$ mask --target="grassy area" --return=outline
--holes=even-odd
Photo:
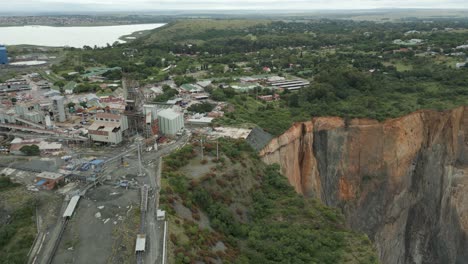
[[[225,31],[242,30],[251,26],[270,23],[266,20],[226,20],[199,19],[195,20],[183,20],[175,22],[154,30],[155,34],[149,34],[144,43],[161,43],[171,41],[182,41],[186,43],[191,41],[195,43],[203,42],[204,38],[217,31]]]
[[[215,124],[231,126],[251,126],[249,127],[259,126],[268,132],[274,135],[279,135],[290,127],[293,123],[293,122],[306,120],[309,118],[305,112],[298,112],[284,106],[279,102],[274,102],[266,103],[263,101],[258,100],[246,95],[238,95],[229,101],[234,107],[234,112],[230,113],[227,113],[225,117],[215,120]]]
[[[391,66],[395,67],[398,72],[410,71],[413,70],[413,65],[409,64],[411,63],[406,63],[400,60],[393,60],[395,61],[388,62],[384,62],[383,65],[386,66]]]
[[[51,71],[50,71],[48,75],[45,71],[41,70],[38,71],[38,72],[41,76],[43,78],[49,81],[50,82],[54,83],[58,81],[62,80],[62,78],[56,74]]]
[[[35,238],[36,232],[35,219],[34,215],[35,209],[35,201],[31,193],[27,192],[21,187],[16,184],[11,183],[8,178],[0,176],[0,211],[2,212],[0,216],[0,264],[22,264],[27,262],[27,255]]]
[[[214,161],[216,146],[210,143],[204,145],[206,159],[215,162],[199,161],[196,150],[200,148],[194,143],[169,156],[164,159],[161,202],[168,212],[170,221],[169,244],[171,263],[190,263],[201,261],[208,263],[220,261],[226,263],[377,263],[377,257],[369,239],[364,235],[355,233],[345,228],[343,215],[335,209],[324,206],[316,200],[297,195],[284,176],[280,175],[278,166],[268,166],[262,163],[256,155],[243,140],[219,140],[222,157],[218,162]],[[209,172],[202,175],[194,175],[193,171],[203,171],[196,167],[198,161],[201,167],[211,163]],[[187,170],[191,171],[190,175],[182,173]]]

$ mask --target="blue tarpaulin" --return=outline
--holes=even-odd
[[[47,181],[44,179],[41,180],[36,183],[36,186],[40,186],[44,185]]]
[[[90,161],[89,163],[96,166],[101,165],[104,161],[105,160],[101,160],[95,159],[97,160]]]

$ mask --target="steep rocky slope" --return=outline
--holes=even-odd
[[[272,140],[259,154],[266,163],[279,163],[282,171],[296,191],[307,196],[314,196],[320,199],[327,205],[342,208],[348,223],[353,229],[365,232],[376,244],[382,263],[387,264],[412,263],[468,263],[468,243],[467,239],[468,221],[468,108],[461,107],[446,112],[420,111],[381,123],[371,120],[344,120],[340,118],[315,118],[307,122],[297,123],[282,135]]]

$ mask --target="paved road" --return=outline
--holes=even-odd
[[[148,241],[146,256],[144,264],[158,264],[163,263],[164,224],[164,221],[160,221],[156,220],[156,212],[159,207],[159,194],[161,182],[162,157],[169,154],[173,151],[185,145],[189,138],[189,135],[183,135],[176,143],[166,146],[155,153],[148,153],[143,156],[144,162],[146,164],[153,164],[150,166],[144,166],[149,179],[150,185],[153,191],[148,203],[147,223],[147,243]]]

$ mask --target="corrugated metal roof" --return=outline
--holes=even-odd
[[[45,179],[55,180],[64,176],[63,174],[56,173],[44,171],[45,172],[42,172],[35,177]]]
[[[95,131],[103,131],[110,132],[115,128],[121,127],[119,123],[112,122],[96,121],[88,128],[88,130]],[[99,129],[100,127],[104,127],[100,129]]]
[[[63,215],[64,219],[66,217],[71,217],[73,213],[80,198],[80,196],[78,195],[76,195],[72,197]]]
[[[273,137],[272,135],[257,127],[254,127],[246,139],[247,143],[257,151],[261,150],[270,142]]]
[[[146,237],[146,235],[144,234],[138,234],[137,237],[135,249],[136,252],[141,251],[145,251]]]
[[[175,119],[181,115],[182,114],[178,113],[171,109],[166,109],[159,112],[158,113],[158,117],[160,117],[172,120]]]

